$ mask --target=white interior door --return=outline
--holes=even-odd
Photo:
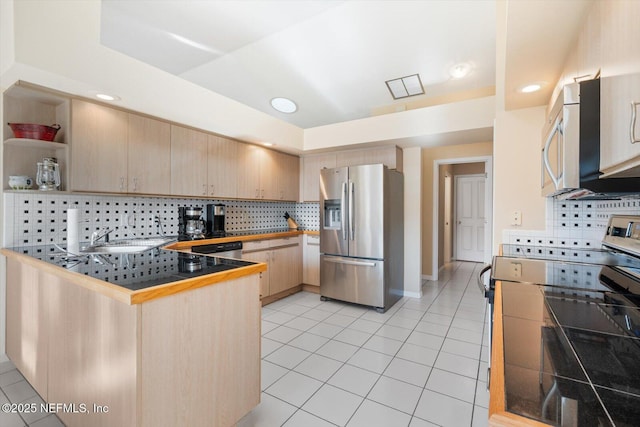
[[[456,237],[456,259],[468,261],[483,262],[484,258],[485,236],[485,227],[486,223],[485,212],[485,191],[486,179],[484,175],[466,175],[455,177],[455,187]]]

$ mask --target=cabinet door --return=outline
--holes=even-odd
[[[275,151],[258,147],[260,151],[260,199],[275,200],[280,200],[281,193],[279,190],[280,177],[284,175],[284,164],[283,159],[284,155]]]
[[[319,278],[320,274],[320,261],[319,240],[319,236],[311,235],[305,235],[304,238],[305,242],[303,252],[303,283],[310,285],[319,286],[320,282]]]
[[[260,164],[261,149],[255,145],[239,143],[237,147],[238,163],[237,167],[239,172],[237,183],[237,197],[241,199],[256,199],[260,198]]]
[[[208,174],[209,196],[219,198],[237,198],[238,169],[237,165],[238,159],[238,153],[237,148],[239,143],[229,139],[213,135],[209,135],[208,156]]]
[[[129,180],[128,189],[131,193],[154,194],[167,194],[171,187],[170,171],[171,163],[171,131],[168,123],[137,115],[129,114],[128,163],[128,172]]]
[[[270,276],[270,290],[271,294],[276,294],[299,285],[302,283],[302,257],[301,246],[298,242],[298,239],[292,239],[292,243],[296,245],[272,249],[269,267],[271,271]]]
[[[178,126],[171,125],[171,195],[196,196],[206,196],[208,188],[207,183],[207,172],[208,134]]]
[[[362,150],[356,150],[340,152],[337,158],[337,167],[362,165],[373,164],[384,164],[390,169],[397,169],[398,148],[394,146],[389,146]]]
[[[640,162],[640,73],[601,79],[601,97],[602,105],[607,105],[607,108],[601,108],[601,149],[600,170],[605,173],[623,173],[628,169],[637,169]],[[640,171],[628,172],[622,176],[640,176]],[[632,135],[639,142],[631,142]],[[633,111],[635,109],[635,124]]]
[[[302,201],[319,201],[319,184],[320,170],[325,168],[330,169],[336,167],[336,154],[323,154],[304,157],[303,162],[303,194]]]
[[[640,39],[640,27],[637,22],[640,14],[640,1],[620,1],[618,2],[598,2],[602,12],[601,31],[601,41],[602,77],[640,72],[640,53],[638,46]]]
[[[269,262],[270,260],[270,251],[266,250],[264,251],[260,251],[247,253],[243,253],[242,258],[245,260],[254,262],[267,263],[268,267],[267,271],[260,273],[259,284],[260,282],[260,299],[270,295],[270,278],[271,266]]]
[[[114,192],[127,192],[127,169],[128,113],[91,103],[73,99],[72,103],[71,136],[71,189],[77,191]]]
[[[279,158],[280,166],[277,178],[278,182],[278,200],[294,201],[298,201],[299,191],[299,179],[300,181],[299,166],[300,162],[298,157],[286,154],[280,153]]]

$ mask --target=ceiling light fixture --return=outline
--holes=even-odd
[[[297,105],[291,100],[287,98],[280,97],[276,97],[271,100],[271,104],[273,108],[280,112],[289,114],[297,111]]]
[[[462,62],[452,66],[449,70],[450,76],[454,79],[460,79],[466,77],[471,72],[472,68],[470,64],[466,62]]]
[[[268,142],[264,142],[262,143],[265,147],[266,146],[270,147],[275,145],[275,144]]]
[[[106,101],[115,101],[120,100],[120,97],[113,95],[106,94],[102,93],[98,93],[94,95],[100,99]]]
[[[389,80],[385,82],[394,99],[399,99],[423,94],[425,93],[418,73],[400,78]]]
[[[544,82],[536,82],[528,84],[527,84],[523,86],[519,89],[519,92],[524,93],[532,93],[540,90],[546,83]]]

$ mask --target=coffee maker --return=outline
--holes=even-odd
[[[225,234],[225,204],[207,204],[206,209],[206,217],[207,237],[223,237]]]
[[[184,241],[185,240],[190,240],[205,239],[205,233],[204,235],[205,228],[202,216],[202,208],[198,207],[178,207],[178,217],[179,221],[178,228],[178,240]]]

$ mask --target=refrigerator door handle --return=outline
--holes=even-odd
[[[341,259],[331,258],[324,258],[325,262],[329,262],[339,264],[353,265],[357,266],[374,267],[376,266],[376,262],[370,262],[358,261]]]
[[[354,199],[355,185],[353,181],[350,181],[349,200],[349,228],[350,240],[354,241],[355,235],[354,212]]]
[[[341,222],[342,236],[343,240],[347,240],[347,232],[345,220],[345,201],[347,189],[347,182],[343,182],[342,184],[341,203],[340,207],[341,215]]]

